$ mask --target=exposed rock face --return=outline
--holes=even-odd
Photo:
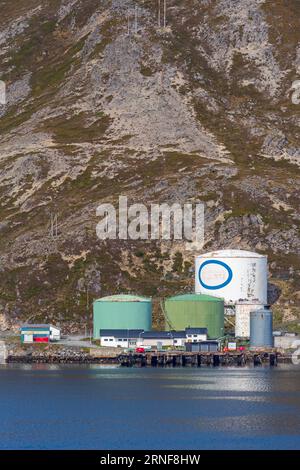
[[[8,1],[3,2],[3,15],[0,20],[0,78],[7,84],[7,104],[0,106],[0,274],[1,328],[25,320],[58,321],[67,328],[77,324],[80,329],[89,320],[92,298],[117,292],[131,291],[160,297],[193,288],[192,270],[194,254],[180,242],[101,241],[96,238],[96,207],[102,202],[116,203],[120,194],[128,196],[129,202],[160,203],[205,201],[206,205],[206,250],[228,247],[257,250],[270,256],[270,301],[276,302],[277,322],[281,323],[283,310],[291,312],[284,320],[294,328],[299,317],[300,261],[299,212],[300,114],[297,83],[300,79],[300,21],[298,0],[268,2],[261,0],[210,0],[168,1],[167,28],[157,27],[157,0],[57,0],[50,2],[32,0]],[[138,7],[138,20],[135,26],[134,9]],[[160,318],[158,301],[156,307],[156,318]]]
[[[8,318],[3,314],[1,312],[0,317],[0,331],[4,331],[8,330],[11,326],[11,325]]]

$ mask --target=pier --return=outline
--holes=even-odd
[[[203,367],[235,366],[240,367],[251,365],[255,366],[268,365],[271,367],[277,366],[278,362],[286,362],[287,358],[279,357],[276,352],[245,352],[241,353],[231,352],[184,352],[158,352],[136,353],[128,353],[120,354],[118,358],[120,365],[124,367],[131,367],[135,366],[140,367]]]
[[[107,355],[100,351],[95,355],[78,351],[69,351],[66,353],[57,353],[41,352],[11,355],[9,354],[3,357],[3,363],[38,364],[95,364],[112,365],[124,367],[221,367],[237,367],[252,366],[256,367],[263,366],[275,367],[279,364],[288,363],[292,363],[292,359],[290,354],[283,355],[275,351],[264,351],[224,352],[197,352],[175,351],[151,351],[143,353],[134,353],[123,352]]]

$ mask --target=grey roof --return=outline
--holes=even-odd
[[[105,336],[109,337],[128,338],[138,338],[144,330],[119,329],[100,329],[100,335],[101,337]]]
[[[52,327],[53,328],[60,329],[60,327],[55,326],[51,324],[23,324],[22,326],[21,324],[21,329],[26,328],[48,328]]]
[[[173,337],[174,338],[186,338],[186,332],[184,331],[173,331],[171,332]]]
[[[186,335],[184,331],[147,331],[142,334],[141,337],[147,339],[158,339],[156,340],[163,339],[184,338],[186,337]]]
[[[33,328],[31,327],[50,327],[50,324],[25,324],[21,325],[21,328],[29,327]]]
[[[215,340],[204,340],[206,341],[190,342],[185,344],[193,345],[197,345],[202,344],[200,345],[215,344],[219,344],[219,341]]]
[[[141,334],[142,338],[151,339],[173,339],[172,332],[166,331],[146,331],[142,335]]]
[[[142,330],[112,329],[100,329],[100,337],[107,336],[123,338],[138,338],[140,337],[146,339],[154,339],[158,340],[163,339],[186,338],[186,334],[207,334],[207,328],[186,328],[185,331],[146,331]]]
[[[206,328],[198,327],[200,328],[186,328],[185,331],[186,334],[206,334],[208,333],[208,329]]]

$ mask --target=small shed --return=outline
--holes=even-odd
[[[61,336],[61,332],[59,328],[54,326],[50,324],[25,324],[21,326],[21,343],[47,343],[51,341],[56,341],[60,340]]]

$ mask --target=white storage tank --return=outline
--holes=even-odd
[[[264,308],[264,305],[247,301],[240,301],[235,306],[235,338],[250,338],[250,312]]]
[[[218,297],[223,298],[226,304],[235,304],[240,301],[251,301],[260,304],[267,304],[267,275],[268,271],[267,262],[267,256],[248,251],[238,250],[220,250],[197,256],[195,262],[195,292],[201,294],[206,294]]]

